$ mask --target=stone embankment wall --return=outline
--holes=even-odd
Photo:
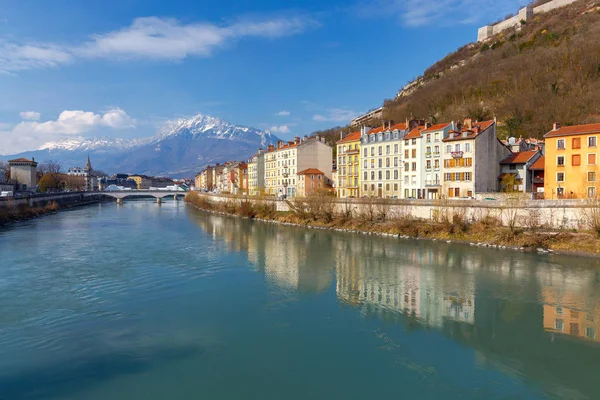
[[[478,33],[478,42],[482,42],[499,33],[505,30],[513,28],[517,28],[521,26],[521,21],[527,21],[533,18],[534,15],[547,12],[573,3],[578,0],[554,0],[536,7],[528,6],[520,9],[517,15],[507,19],[494,25],[489,25],[479,28]]]
[[[498,219],[505,225],[513,223],[517,226],[544,226],[556,229],[579,229],[585,227],[584,214],[593,208],[600,208],[600,203],[592,204],[584,200],[532,200],[516,199],[494,200],[399,200],[377,199],[336,199],[332,198],[323,201],[331,201],[338,212],[352,211],[353,215],[357,216],[374,209],[378,212],[384,207],[389,217],[396,217],[409,216],[426,220],[435,220],[446,217],[459,216],[467,221],[475,221],[490,217]],[[249,197],[245,198],[223,195],[217,195],[198,193],[207,197],[209,202],[224,202],[231,201],[240,202],[246,200],[254,202],[272,202],[276,204],[277,210],[283,212],[290,211],[294,205],[293,201],[289,202],[267,198],[263,199]]]
[[[79,205],[95,203],[99,201],[101,197],[100,195],[96,196],[88,196],[84,197],[84,192],[74,192],[72,193],[58,193],[35,195],[28,198],[0,198],[0,207],[11,207],[25,205],[32,207],[43,207],[50,203],[55,202],[61,207],[67,207]]]

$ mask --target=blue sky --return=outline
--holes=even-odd
[[[71,137],[143,137],[153,135],[158,127],[167,120],[202,113],[217,116],[233,123],[267,129],[284,138],[307,134],[315,130],[345,124],[355,115],[381,105],[383,99],[393,97],[397,90],[443,56],[476,38],[477,28],[516,11],[526,0],[396,0],[300,1],[248,0],[238,1],[88,0],[1,0],[0,15],[0,155],[38,148],[45,142]]]

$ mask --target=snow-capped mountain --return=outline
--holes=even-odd
[[[192,176],[205,165],[234,159],[245,160],[255,153],[257,149],[277,142],[278,138],[271,133],[248,127],[235,125],[214,117],[200,114],[188,119],[180,119],[168,122],[152,137],[133,139],[101,138],[71,138],[59,141],[46,143],[37,150],[6,156],[0,156],[4,160],[21,157],[34,158],[38,161],[51,160],[60,162],[65,170],[74,166],[83,166],[89,154],[94,168],[109,173],[136,173],[152,175]]]

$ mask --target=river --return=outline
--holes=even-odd
[[[130,201],[122,205],[104,204],[79,208],[0,229],[0,399],[364,399],[379,398],[428,399],[600,399],[600,271],[597,259],[528,254],[442,243],[338,233],[284,226],[208,214],[179,202]]]

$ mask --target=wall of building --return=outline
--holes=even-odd
[[[10,173],[11,181],[18,183],[20,187],[23,185],[27,185],[28,190],[35,190],[36,184],[37,186],[36,168],[31,166],[23,165],[10,165]]]
[[[476,193],[491,192],[495,192],[499,190],[499,184],[498,177],[500,173],[500,161],[512,153],[497,139],[495,122],[490,128],[480,134],[475,140],[474,150],[475,154],[473,162],[473,167]]]
[[[303,144],[298,147],[297,166],[296,172],[299,172],[305,169],[314,168],[321,170],[330,181],[332,178],[332,172],[333,148],[321,142],[312,140]]]
[[[573,3],[578,0],[554,0],[545,4],[535,7],[528,6],[520,9],[517,15],[494,25],[487,25],[478,29],[478,42],[482,42],[499,33],[505,30],[513,28],[519,28],[521,25],[521,21],[527,21],[533,18],[535,14],[545,13],[550,11]]]

